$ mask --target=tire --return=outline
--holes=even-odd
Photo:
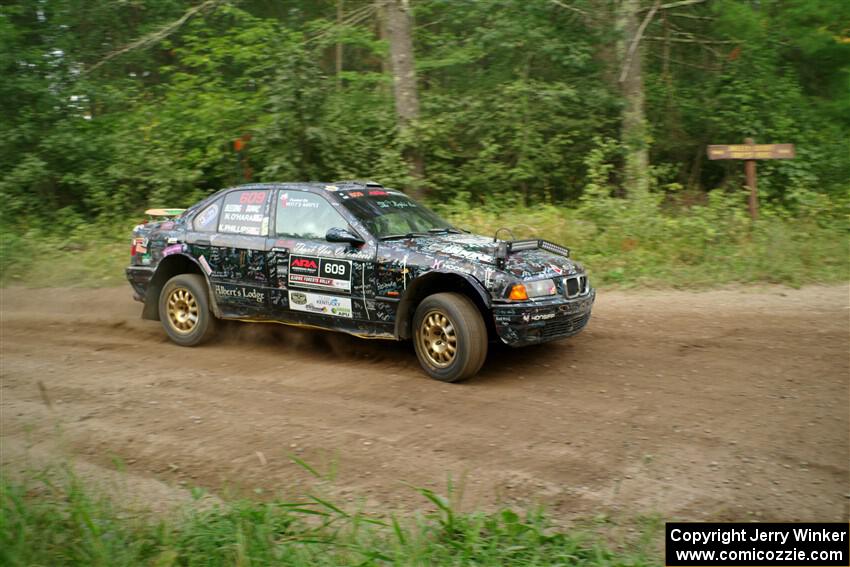
[[[217,320],[209,309],[208,290],[204,277],[197,274],[180,274],[169,279],[163,287],[158,301],[160,320],[170,339],[178,345],[190,347],[198,345],[209,339],[213,335]]]
[[[487,355],[488,337],[486,327],[479,311],[470,299],[458,293],[439,293],[426,297],[417,307],[414,317],[412,333],[415,350],[420,363],[425,372],[434,379],[446,382],[457,382],[474,376],[480,369]]]

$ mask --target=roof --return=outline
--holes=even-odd
[[[216,194],[226,191],[236,189],[277,189],[284,188],[305,190],[310,189],[329,189],[335,191],[341,191],[362,190],[366,188],[385,188],[380,183],[369,180],[340,180],[331,182],[312,181],[306,182],[278,182],[252,183],[239,185],[228,187],[216,192]]]

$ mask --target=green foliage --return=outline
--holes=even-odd
[[[419,69],[429,87],[423,98],[424,111],[420,126],[420,140],[425,152],[428,182],[435,200],[447,200],[460,196],[471,196],[473,205],[492,200],[526,204],[562,202],[579,196],[584,172],[582,160],[591,147],[593,134],[617,135],[618,106],[592,57],[601,39],[568,12],[551,3],[502,1],[486,3],[425,2],[416,11],[420,22],[437,21],[432,27],[425,22],[417,31],[424,58],[419,58]],[[452,10],[453,18],[442,17],[446,10]]]
[[[613,198],[608,209],[567,209],[545,206],[499,213],[484,210],[448,209],[443,212],[457,224],[483,234],[493,234],[499,227],[513,227],[517,237],[544,238],[567,245],[574,251],[574,256],[589,268],[594,286],[706,287],[732,283],[764,282],[798,286],[805,284],[847,281],[850,276],[850,250],[844,229],[822,227],[816,219],[796,220],[783,218],[770,211],[753,227],[741,211],[744,194],[728,195],[716,192],[707,205],[695,206],[685,213],[652,212],[624,206]]]
[[[14,285],[32,287],[101,287],[119,285],[126,283],[124,271],[129,262],[130,242],[129,234],[134,224],[126,221],[96,227],[80,221],[76,226],[67,228],[65,234],[46,233],[38,229],[32,229],[22,233],[0,226],[0,285]]]
[[[336,23],[335,2],[221,2],[200,12],[166,36],[92,67],[119,47],[171,23],[197,2],[166,0],[127,3],[56,0],[46,4],[18,0],[0,6],[0,130],[0,182],[3,282],[29,277],[51,252],[84,231],[105,235],[83,244],[90,251],[115,235],[108,229],[152,206],[185,206],[219,188],[247,181],[319,180],[367,177],[397,188],[412,184],[403,151],[415,145],[423,159],[431,203],[472,219],[509,217],[521,224],[578,222],[593,228],[567,240],[612,281],[648,281],[636,261],[670,258],[672,282],[692,281],[678,263],[694,266],[694,273],[716,260],[713,255],[753,262],[752,276],[732,271],[731,279],[776,279],[783,269],[758,265],[768,233],[790,243],[822,238],[833,244],[817,249],[839,253],[848,236],[834,220],[850,198],[850,42],[842,23],[850,19],[850,3],[830,0],[720,0],[661,10],[647,27],[642,46],[654,192],[640,202],[622,201],[621,96],[618,89],[613,13],[588,0],[574,0],[566,7],[549,1],[495,0],[489,2],[415,1],[414,43],[422,116],[410,129],[398,128],[386,48],[372,1],[347,1],[343,24]],[[704,159],[706,143],[738,143],[748,135],[760,142],[795,142],[797,159],[759,162],[759,187],[766,215],[750,230],[739,215],[742,163]],[[807,256],[825,260],[816,273],[833,274],[841,261],[824,253]],[[335,75],[335,44],[343,46],[343,73]],[[629,240],[627,262],[614,234],[625,231]],[[670,255],[672,244],[697,248]],[[549,234],[561,230],[542,224],[533,230]],[[650,262],[643,271],[660,273]]]
[[[23,485],[0,480],[0,561],[4,565],[164,566],[267,565],[530,565],[621,566],[656,565],[639,544],[629,553],[615,553],[578,535],[555,530],[540,511],[522,515],[507,509],[493,514],[456,512],[442,497],[425,488],[419,491],[438,511],[410,520],[377,518],[360,512],[349,512],[322,498],[312,497],[301,502],[258,502],[241,501],[208,507],[188,508],[182,515],[155,521],[144,515],[133,515],[120,511],[110,500],[91,496],[72,475],[66,482]]]
[[[795,212],[776,206],[763,207],[760,220],[754,224],[746,214],[744,191],[711,191],[706,202],[684,208],[676,203],[678,195],[666,193],[672,186],[659,187],[639,200],[624,200],[612,196],[614,188],[607,181],[619,150],[616,142],[597,140],[597,146],[586,158],[589,180],[578,207],[570,209],[548,205],[533,208],[495,209],[473,209],[459,201],[442,207],[442,212],[457,224],[479,233],[492,234],[500,227],[511,227],[518,237],[544,238],[568,245],[589,269],[595,285],[705,286],[737,282],[767,282],[798,286],[806,283],[844,281],[850,278],[850,242],[847,238],[850,200],[833,201],[820,194],[804,192],[795,196]]]
[[[850,138],[845,134],[850,128],[850,41],[839,23],[850,18],[850,4],[825,0],[745,2],[737,0],[715,0],[694,14],[672,12],[652,27],[648,88],[648,112],[654,131],[653,162],[677,164],[677,182],[709,188],[742,186],[744,170],[740,161],[703,162],[704,145],[741,143],[748,136],[760,143],[794,143],[797,148],[797,159],[759,162],[759,193],[776,204],[787,205],[792,194],[799,189],[821,192],[842,198],[850,192]]]

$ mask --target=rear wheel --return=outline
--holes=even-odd
[[[466,296],[455,293],[438,293],[425,298],[417,308],[414,318],[414,346],[421,366],[434,379],[449,382],[456,382],[471,377],[479,371],[486,357],[487,349],[487,330],[477,307]]]
[[[194,346],[200,344],[206,340],[213,334],[216,320],[209,308],[208,294],[205,279],[199,274],[180,274],[172,278],[163,286],[159,300],[159,312],[160,320],[167,334],[172,341],[182,346]]]

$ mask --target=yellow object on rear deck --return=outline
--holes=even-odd
[[[145,211],[145,214],[151,216],[178,216],[183,213],[187,209],[167,208],[156,208],[154,209],[149,209]]]

